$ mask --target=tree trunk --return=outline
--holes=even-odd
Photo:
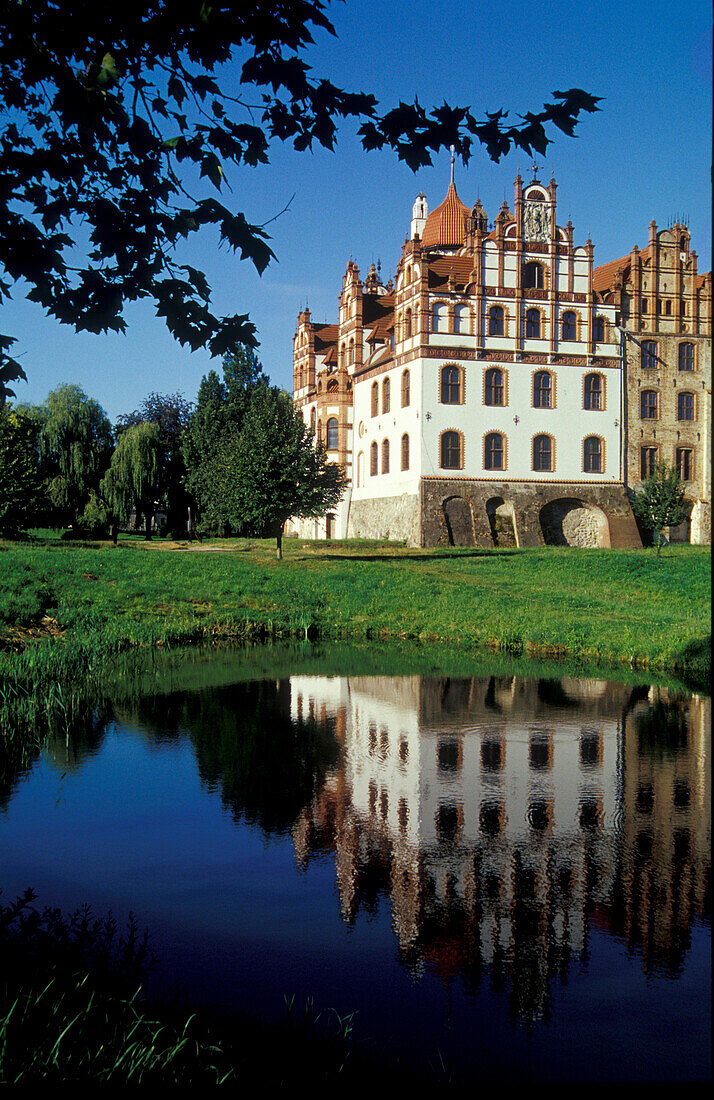
[[[151,531],[151,527],[153,515],[153,509],[147,509],[145,513],[145,538],[148,542],[152,537]]]
[[[118,542],[118,526],[116,523],[112,523],[110,532],[113,544],[116,546]]]
[[[282,560],[282,529],[280,529],[277,534],[277,552],[276,556],[278,561]]]

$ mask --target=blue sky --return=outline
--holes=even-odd
[[[462,0],[395,0],[388,6],[349,0],[330,9],[338,38],[319,33],[305,60],[340,87],[373,92],[385,109],[418,96],[422,105],[470,105],[477,116],[505,107],[514,113],[540,109],[555,89],[579,87],[604,98],[599,113],[583,116],[574,140],[554,129],[546,157],[538,157],[540,178],[558,180],[558,223],[573,220],[576,244],[592,238],[598,265],[646,244],[650,219],[662,226],[682,215],[687,219],[702,272],[711,269],[711,10],[708,0],[686,0],[678,8],[661,0],[551,2],[543,4]],[[259,330],[261,362],[274,383],[291,387],[292,343],[297,313],[308,302],[315,321],[335,321],[344,266],[353,257],[363,274],[379,259],[384,280],[393,274],[408,229],[414,197],[422,190],[432,210],[444,197],[449,177],[449,156],[415,175],[390,152],[363,153],[353,127],[345,126],[335,152],[295,153],[290,146],[275,146],[269,166],[228,171],[229,201],[255,224],[265,223],[290,206],[268,226],[277,260],[260,277],[208,233],[185,253],[185,260],[206,271],[213,288],[213,309],[218,313],[248,312]],[[221,363],[202,351],[192,353],[174,341],[149,303],[128,309],[125,336],[78,334],[46,317],[18,288],[2,311],[1,331],[18,338],[14,351],[29,379],[17,385],[17,401],[40,403],[59,383],[75,382],[102,405],[111,419],[136,407],[149,392],[180,392],[193,401],[203,374]],[[505,198],[512,204],[515,174],[530,178],[530,158],[516,151],[495,165],[479,146],[467,167],[456,164],[456,188],[467,205],[480,198],[491,220]]]

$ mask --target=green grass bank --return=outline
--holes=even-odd
[[[294,638],[410,640],[473,652],[501,652],[544,659],[569,659],[597,669],[628,667],[683,674],[697,682],[709,683],[710,661],[711,556],[707,547],[671,546],[659,558],[650,550],[585,550],[566,548],[507,550],[410,550],[393,544],[284,542],[284,561],[276,562],[273,542],[228,540],[193,545],[125,538],[115,547],[104,543],[74,544],[52,537],[36,537],[26,542],[0,542],[0,671],[40,669],[47,658],[53,664],[81,651],[99,658],[129,649],[223,639]]]

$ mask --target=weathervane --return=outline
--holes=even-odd
[[[454,174],[455,152],[455,146],[451,145],[450,149],[451,155],[451,175],[450,182],[452,186],[454,183]]]
[[[533,181],[531,182],[535,182],[537,177],[538,167],[536,162],[534,157],[534,159],[533,163],[531,167],[533,172]]]

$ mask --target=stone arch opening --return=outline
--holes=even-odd
[[[518,547],[518,541],[516,527],[515,510],[513,504],[505,501],[503,497],[497,496],[486,501],[486,512],[492,540],[495,547]]]
[[[464,498],[456,496],[445,499],[442,505],[449,545],[454,546],[475,546],[473,524],[473,516],[471,506]]]
[[[559,498],[551,501],[542,508],[539,516],[542,535],[546,545],[572,546],[594,548],[610,547],[611,543],[608,519],[604,512],[598,507],[576,498]]]

